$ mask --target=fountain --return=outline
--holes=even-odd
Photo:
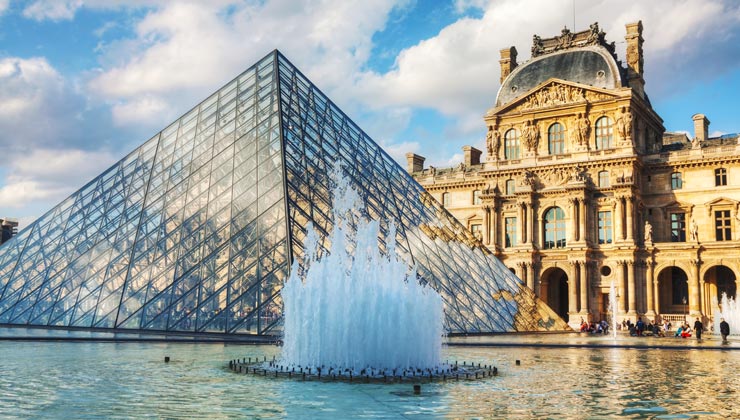
[[[617,324],[618,326],[617,318],[618,304],[615,285],[612,279],[610,286],[609,298],[608,311],[611,315],[611,319],[612,335],[615,340],[617,337]]]
[[[382,252],[380,248],[380,222],[366,219],[359,210],[364,207],[360,197],[342,176],[341,168],[338,163],[330,176],[333,183],[333,230],[325,240],[330,248],[322,254],[321,239],[314,227],[309,224],[303,246],[304,252],[302,259],[296,258],[281,293],[284,307],[283,347],[281,357],[268,361],[234,360],[229,363],[232,370],[264,376],[283,376],[307,379],[326,379],[379,381],[427,381],[453,379],[477,379],[495,375],[498,371],[492,366],[441,363],[441,352],[444,329],[443,299],[432,287],[420,282],[416,269],[405,262],[396,250],[396,227],[389,221]]]
[[[713,302],[714,311],[713,312],[714,319],[713,326],[713,333],[719,335],[720,333],[719,328],[720,318],[724,318],[730,327],[730,335],[740,335],[740,305],[734,298],[728,297],[726,293],[722,293],[721,306],[717,304],[716,298]]]

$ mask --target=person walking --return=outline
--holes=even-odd
[[[703,330],[703,325],[697,316],[695,323],[694,324],[694,329],[696,336],[697,340],[700,340]]]
[[[727,338],[730,333],[730,329],[729,325],[725,320],[724,318],[721,318],[720,328],[720,332],[722,337],[722,341],[725,345],[728,341]]]

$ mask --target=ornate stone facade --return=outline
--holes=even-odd
[[[423,168],[423,157],[409,154],[410,172],[550,306],[576,327],[582,319],[600,320],[608,315],[608,292],[613,283],[618,291],[617,319],[669,319],[675,322],[688,316],[711,321],[713,303],[724,291],[734,297],[740,272],[740,178],[740,138],[735,134],[709,139],[706,116],[695,114],[695,137],[665,131],[660,116],[653,110],[643,90],[642,23],[627,24],[627,67],[621,67],[598,25],[574,34],[564,29],[560,36],[544,39],[535,36],[531,60],[519,65],[510,59],[513,48],[502,50],[502,69],[507,65],[502,86],[515,91],[517,80],[535,80],[527,91],[499,96],[495,107],[485,114],[487,158],[482,163],[467,145],[465,162],[453,169]],[[563,74],[562,69],[545,67],[547,55],[564,54],[557,60],[567,66],[568,54],[583,51],[597,52],[604,62],[596,60],[567,80],[547,74]]]

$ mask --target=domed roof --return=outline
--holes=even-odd
[[[548,79],[555,78],[601,88],[612,89],[626,85],[614,56],[605,48],[599,45],[592,45],[586,47],[557,51],[534,58],[514,69],[504,81],[497,95],[496,107],[503,105],[521,96]]]

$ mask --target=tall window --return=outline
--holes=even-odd
[[[442,205],[446,208],[448,207],[450,203],[449,200],[449,193],[446,192],[442,194]]]
[[[504,145],[505,159],[509,160],[514,159],[520,159],[520,140],[518,132],[516,129],[509,129],[505,134],[505,143]]]
[[[482,239],[482,225],[480,224],[471,224],[470,229],[472,234],[478,239]]]
[[[612,211],[598,211],[598,240],[599,244],[608,244],[612,243]]]
[[[686,242],[686,232],[685,213],[670,213],[671,227],[671,242]]]
[[[473,193],[473,198],[472,200],[474,205],[480,205],[482,202],[482,200],[480,196],[481,195],[481,191],[479,190],[474,190]]]
[[[516,245],[517,241],[517,230],[516,226],[517,218],[515,217],[505,217],[505,247],[511,247]]]
[[[726,186],[727,184],[727,172],[726,168],[717,168],[719,169],[715,169],[715,186]]]
[[[600,171],[598,174],[598,186],[601,187],[609,187],[610,185],[609,172],[607,171]]]
[[[688,280],[686,275],[682,270],[675,267],[671,267],[672,292],[672,298],[671,300],[672,304],[677,305],[683,304],[684,299],[688,304]]]
[[[613,125],[611,119],[605,116],[598,119],[595,124],[596,149],[608,149],[613,147]]]
[[[564,154],[564,143],[565,131],[563,125],[559,123],[554,123],[549,127],[548,132],[548,150],[550,155],[560,154]]]
[[[510,179],[506,181],[505,187],[505,191],[506,195],[513,195],[515,192],[515,180],[511,179]]]
[[[682,189],[682,174],[679,172],[675,172],[671,174],[671,189],[675,190],[680,189]]]
[[[715,220],[716,238],[717,241],[727,241],[731,240],[731,225],[730,210],[721,210],[714,212],[715,216]]]
[[[544,234],[545,238],[544,249],[562,248],[566,246],[565,231],[565,215],[562,209],[558,207],[553,207],[546,212],[544,218]]]

